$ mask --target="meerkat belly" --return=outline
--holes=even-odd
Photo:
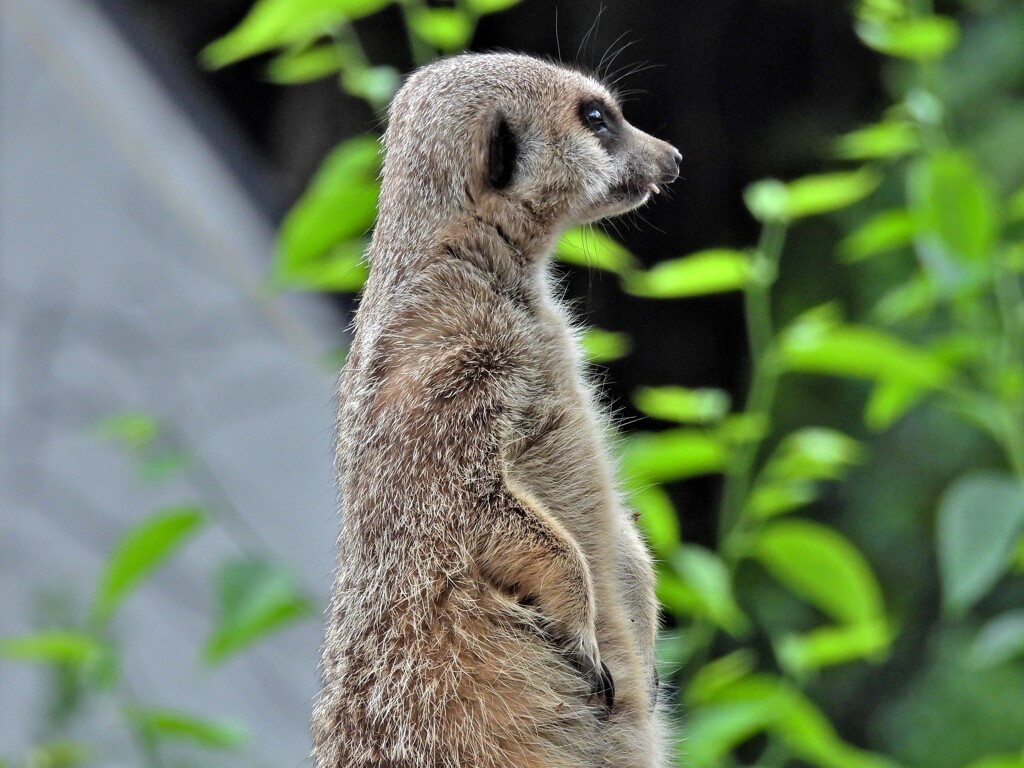
[[[510,480],[527,490],[568,530],[584,552],[593,578],[596,598],[598,638],[604,656],[615,679],[619,712],[644,719],[653,699],[653,650],[657,616],[650,562],[630,513],[623,508],[617,493],[613,466],[603,446],[603,437],[585,393],[565,386],[556,400],[551,400],[550,388],[544,412],[533,415],[533,425],[525,440],[527,447],[510,466]]]
[[[547,367],[538,377],[530,411],[523,414],[521,448],[513,460],[510,475],[544,505],[574,537],[586,555],[598,594],[598,613],[601,626],[623,627],[630,637],[620,641],[643,659],[647,675],[653,666],[658,614],[652,561],[638,531],[633,515],[625,508],[619,494],[616,469],[605,445],[609,437],[593,392],[579,371],[574,341],[557,301],[547,296],[537,309],[538,344],[544,344]]]

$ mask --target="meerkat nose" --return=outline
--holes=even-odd
[[[668,184],[678,178],[681,166],[682,155],[678,150],[670,146],[663,161],[662,168],[663,173],[661,181]]]

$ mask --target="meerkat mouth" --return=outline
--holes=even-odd
[[[612,195],[615,197],[636,205],[642,204],[652,195],[657,195],[661,194],[661,188],[657,182],[644,179],[629,179],[624,182],[616,186],[612,191]]]

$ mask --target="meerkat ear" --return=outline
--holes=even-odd
[[[504,115],[499,112],[495,114],[490,123],[490,129],[487,142],[487,159],[486,174],[487,182],[492,189],[499,190],[505,189],[510,183],[515,172],[518,153],[518,141]]]

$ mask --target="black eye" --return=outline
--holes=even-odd
[[[611,131],[608,124],[605,111],[601,104],[594,102],[586,102],[580,106],[580,117],[583,124],[599,136],[604,137],[610,135]]]

